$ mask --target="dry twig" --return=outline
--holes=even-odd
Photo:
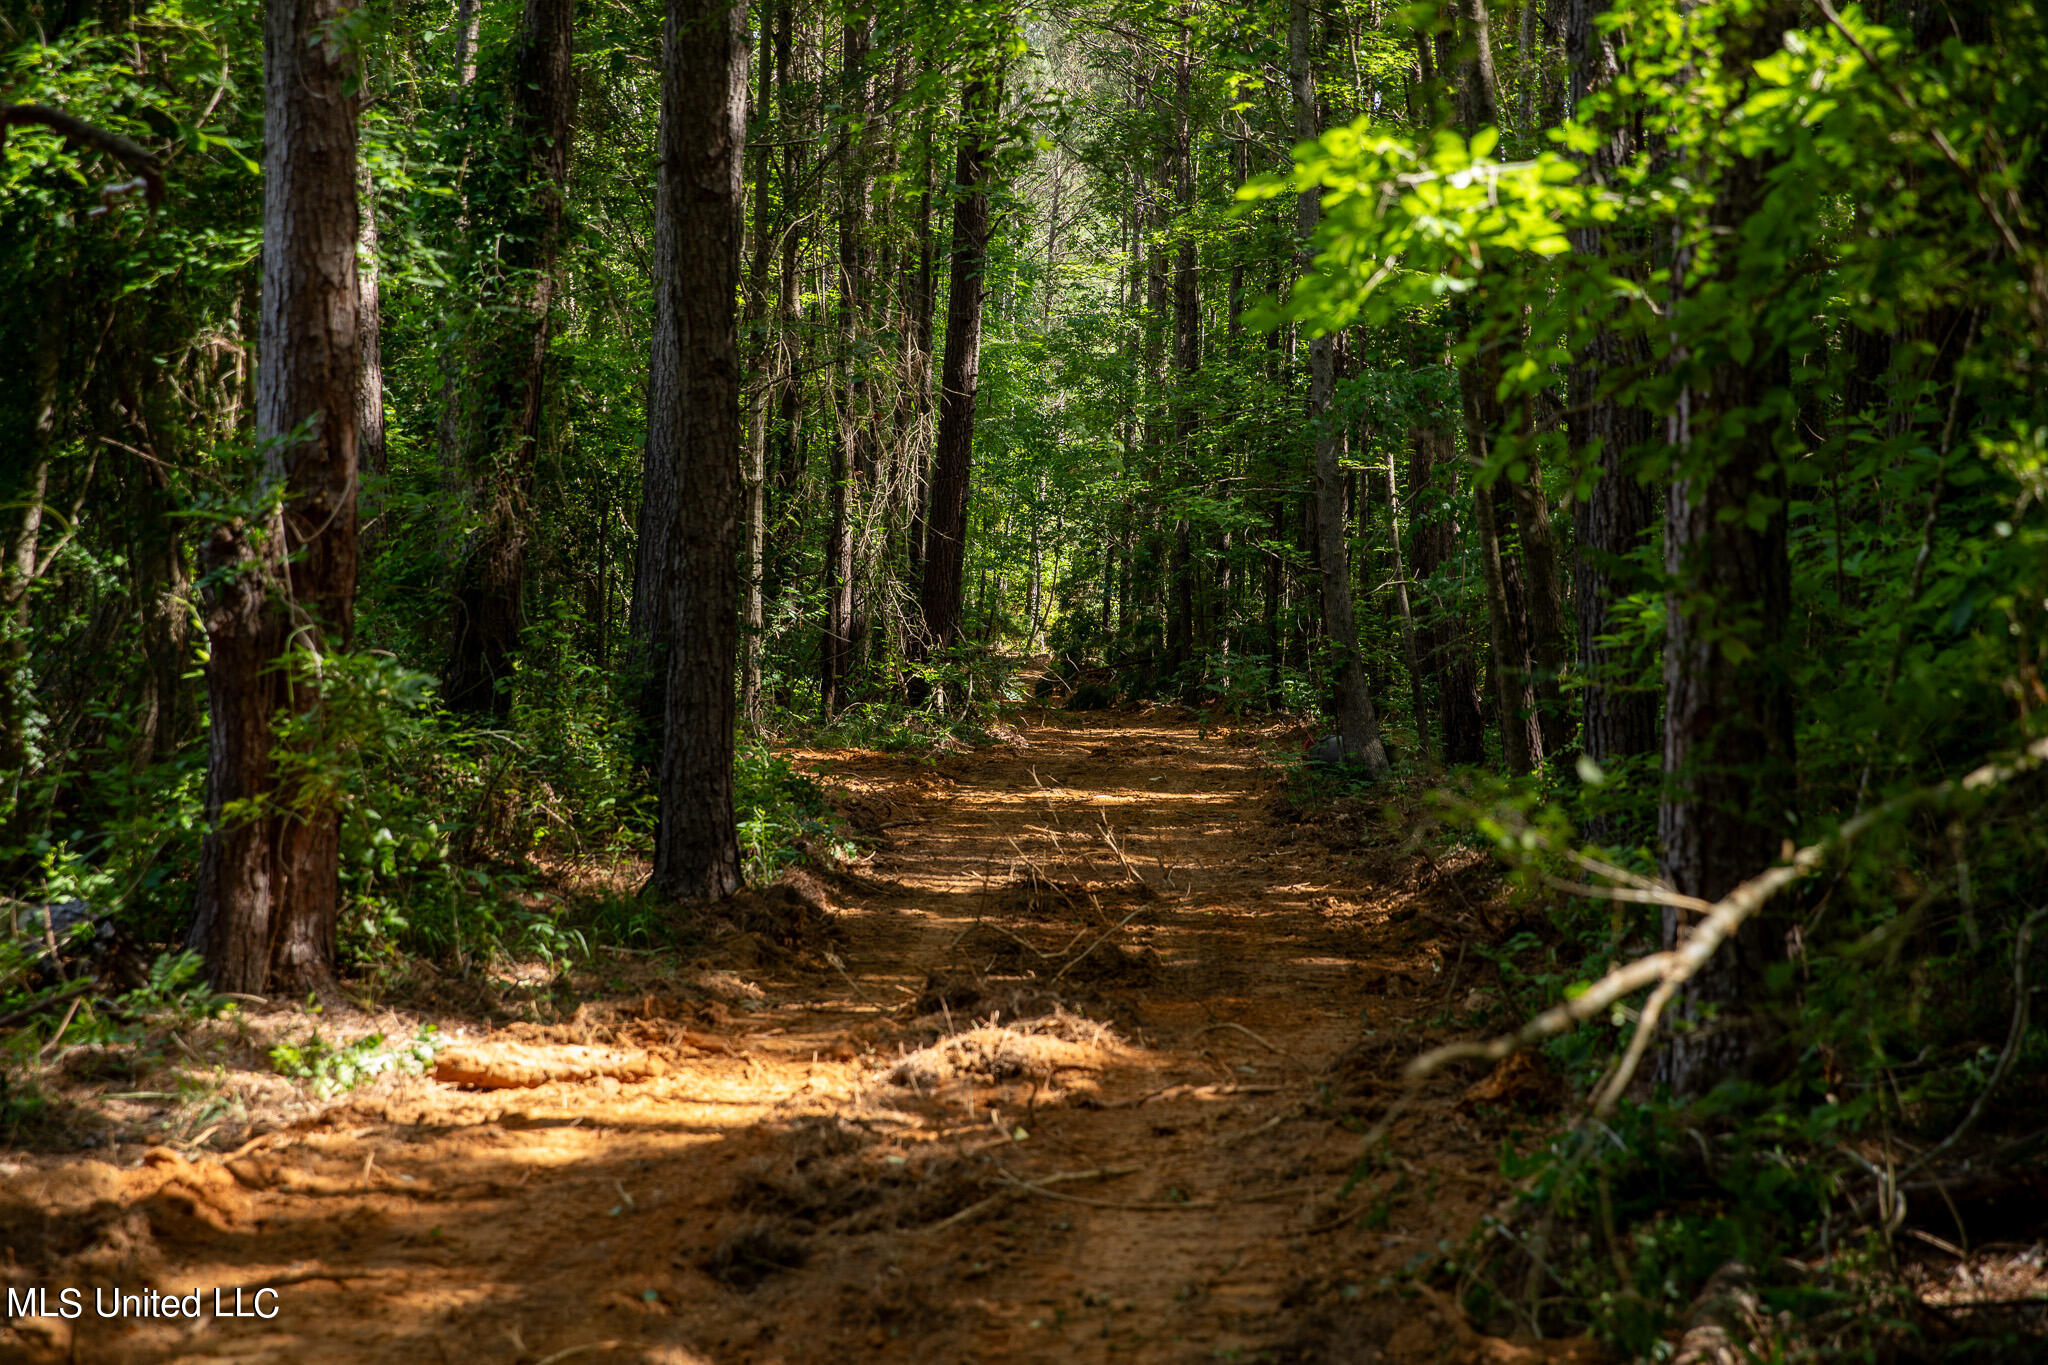
[[[1711,906],[1677,948],[1648,955],[1612,971],[1580,995],[1538,1015],[1517,1030],[1485,1042],[1457,1042],[1433,1049],[1411,1062],[1405,1073],[1412,1085],[1452,1062],[1467,1059],[1495,1061],[1595,1017],[1637,990],[1655,984],[1658,988],[1645,1007],[1628,1049],[1597,1098],[1592,1116],[1604,1119],[1631,1082],[1668,1001],[1705,966],[1722,944],[1779,892],[1817,870],[1833,852],[1845,848],[1883,820],[1921,806],[1943,802],[1960,793],[1987,791],[2048,762],[2048,738],[2032,742],[2013,761],[1986,763],[1957,780],[1913,792],[1850,819],[1830,837],[1796,851],[1788,861],[1748,879]]]

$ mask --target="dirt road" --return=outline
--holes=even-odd
[[[25,1319],[0,1338],[0,1355],[40,1362],[817,1362],[1537,1360],[1558,1354],[1485,1338],[1397,1279],[1501,1200],[1497,1140],[1460,1106],[1456,1086],[1399,1130],[1398,1156],[1339,1197],[1360,1156],[1360,1117],[1384,1102],[1390,1078],[1460,992],[1437,912],[1382,830],[1338,848],[1289,824],[1249,733],[1105,716],[1025,727],[1018,744],[940,761],[841,751],[800,756],[883,844],[860,877],[760,897],[703,961],[621,961],[610,990],[567,1022],[458,1038],[436,1078],[386,1079],[237,1153],[159,1151],[116,1161],[11,1162],[0,1195],[9,1285],[86,1286],[85,1317]],[[93,1286],[203,1293],[200,1320],[94,1317]],[[215,1315],[213,1292],[264,1289],[272,1318]]]

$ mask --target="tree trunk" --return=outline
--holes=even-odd
[[[1795,824],[1790,810],[1797,798],[1793,702],[1784,658],[1791,586],[1786,521],[1781,509],[1754,526],[1746,512],[1757,505],[1784,507],[1785,486],[1774,424],[1754,421],[1733,439],[1717,428],[1724,413],[1754,408],[1769,388],[1789,378],[1782,353],[1712,366],[1708,388],[1682,392],[1670,442],[1683,453],[1665,501],[1666,571],[1675,585],[1666,607],[1664,760],[1665,792],[1659,816],[1662,877],[1680,893],[1714,901],[1772,863]],[[1771,954],[1769,916],[1754,916],[1688,985],[1663,1065],[1663,1076],[1679,1094],[1699,1093],[1744,1064],[1759,1042],[1754,1026],[1736,1018],[1753,1004]],[[1678,914],[1665,910],[1666,945],[1678,938]]]
[[[59,373],[63,359],[62,333],[64,282],[54,276],[43,285],[33,376],[31,449],[28,473],[21,486],[0,487],[20,512],[9,537],[4,564],[0,564],[0,772],[17,775],[25,770],[29,754],[25,703],[28,698],[30,592],[45,560],[38,554],[51,470],[49,451],[56,435]],[[20,822],[21,808],[17,794],[13,821]]]
[[[1527,605],[1518,564],[1502,551],[1501,516],[1514,511],[1510,493],[1498,483],[1481,488],[1474,479],[1474,530],[1478,537],[1487,607],[1490,669],[1505,764],[1511,774],[1528,773],[1543,752],[1543,739],[1531,678]],[[1459,117],[1466,136],[1499,124],[1499,94],[1492,56],[1486,0],[1462,0],[1464,29],[1459,35]],[[1482,467],[1505,420],[1498,393],[1500,375],[1497,352],[1489,342],[1472,361],[1460,366],[1459,383],[1469,450]],[[1554,585],[1554,550],[1551,556],[1551,580]]]
[[[769,266],[774,254],[775,231],[771,218],[772,153],[764,149],[754,157],[755,195],[753,250],[747,285],[746,329],[749,339],[751,388],[743,481],[742,573],[744,600],[742,619],[740,716],[750,731],[758,728],[762,719],[761,675],[765,625],[764,578],[768,416],[773,397],[771,374],[778,351],[770,342],[766,323]],[[754,124],[757,133],[769,125],[774,104],[773,29],[775,18],[770,0],[761,20],[760,62]]]
[[[1541,745],[1538,757],[1551,758],[1561,753],[1570,741],[1571,725],[1561,686],[1567,655],[1556,544],[1537,454],[1531,445],[1526,454],[1528,470],[1525,480],[1508,480],[1524,574],[1524,598],[1535,711],[1533,740]]]
[[[1460,89],[1462,117],[1468,137],[1482,127],[1499,125],[1499,87],[1493,58],[1489,11],[1486,0],[1460,0],[1465,30],[1457,36],[1461,43],[1462,68]]]
[[[1438,725],[1445,765],[1475,765],[1484,762],[1484,722],[1462,612],[1424,595],[1420,629],[1422,666],[1436,684]],[[1440,423],[1426,420],[1417,428],[1411,448],[1410,495],[1414,511],[1410,521],[1414,579],[1427,583],[1451,557],[1458,530],[1449,510],[1456,505],[1454,440]]]
[[[1310,340],[1309,414],[1315,441],[1315,544],[1321,572],[1324,625],[1337,668],[1337,721],[1342,755],[1362,763],[1376,778],[1389,770],[1360,652],[1351,592],[1340,454],[1342,435],[1332,410],[1334,376],[1332,339],[1325,335]],[[1290,45],[1296,138],[1304,142],[1317,134],[1315,79],[1309,55],[1309,0],[1291,0]],[[1297,202],[1297,228],[1305,241],[1313,236],[1321,211],[1320,189],[1302,193]]]
[[[358,190],[360,222],[358,300],[359,366],[357,384],[358,466],[364,474],[381,479],[387,473],[387,462],[381,340],[380,242],[373,177],[366,163],[359,170]],[[382,499],[362,507],[361,557],[371,558],[382,532]]]
[[[925,430],[931,402],[931,379],[936,297],[932,225],[933,173],[936,160],[927,130],[923,159],[923,182],[917,218],[918,263],[912,308],[913,341],[916,365],[913,377],[915,429],[912,438],[914,461],[910,493],[912,509],[907,532],[906,563],[912,581],[921,581],[926,549],[930,472]]]
[[[662,517],[660,557],[641,586],[649,601],[635,606],[657,619],[666,638],[658,814],[652,886],[662,896],[685,901],[720,899],[740,888],[742,875],[733,799],[740,489],[741,369],[736,310],[743,231],[743,165],[749,41],[745,5],[716,0],[669,0],[665,37],[655,214],[655,315],[646,452],[649,513]]]
[[[173,757],[179,745],[189,612],[189,581],[178,517],[181,506],[159,460],[139,460],[128,486],[131,491],[129,557],[138,618],[141,653],[134,740],[129,754],[134,769]]]
[[[201,850],[190,944],[203,954],[215,990],[299,994],[331,977],[339,896],[339,811],[280,773],[272,751],[281,719],[315,732],[321,723],[321,669],[326,656],[350,642],[357,567],[357,129],[353,47],[321,38],[349,15],[345,0],[270,0],[266,18],[263,272],[256,419],[267,479],[283,487],[284,503],[262,534],[241,521],[216,528],[207,546],[210,722],[206,833]]]
[[[1176,482],[1196,478],[1194,448],[1201,419],[1195,388],[1201,362],[1197,251],[1192,217],[1196,206],[1190,79],[1192,63],[1189,32],[1183,21],[1175,61],[1172,164],[1174,204],[1180,219],[1172,269],[1173,351],[1177,382],[1173,462],[1180,467]],[[1195,603],[1195,562],[1188,519],[1184,516],[1177,521],[1172,559],[1178,629],[1171,660],[1185,699],[1194,701],[1198,680],[1186,668],[1205,646]]]
[[[1284,661],[1286,641],[1282,610],[1282,596],[1286,526],[1285,500],[1276,493],[1269,503],[1270,527],[1270,544],[1265,558],[1263,592],[1263,617],[1266,627],[1265,643],[1268,659],[1267,698],[1269,709],[1277,711],[1284,706]]]
[[[872,406],[857,357],[864,338],[866,315],[868,181],[865,160],[868,83],[865,71],[870,35],[866,18],[849,17],[842,28],[841,113],[847,124],[841,161],[838,239],[840,362],[839,425],[831,463],[828,534],[823,567],[827,614],[820,652],[822,713],[828,720],[840,710],[853,656],[856,550],[853,525],[859,484],[871,436]]]
[[[783,212],[790,217],[780,231],[776,315],[781,326],[775,348],[774,410],[766,472],[767,482],[762,495],[763,545],[760,564],[764,624],[767,603],[777,598],[789,574],[790,546],[768,539],[767,528],[783,526],[782,513],[797,491],[804,457],[798,353],[790,332],[801,323],[799,283],[804,216],[797,214],[795,202],[784,202]],[[794,4],[782,3],[774,7],[773,56],[777,87],[785,92],[780,130],[785,136],[780,182],[793,200],[802,174],[801,145],[810,126],[805,105],[787,98],[795,77]]]
[[[564,203],[576,91],[573,65],[575,0],[526,0],[510,68],[511,146],[518,170],[502,211],[486,228],[502,242],[499,250],[508,307],[480,310],[477,386],[482,405],[461,463],[483,511],[483,524],[458,571],[453,647],[443,689],[451,707],[503,717],[510,708],[508,685],[522,625],[531,496],[539,443],[552,313],[563,238]]]
[[[455,49],[454,64],[459,86],[466,87],[474,80],[476,68],[475,61],[481,14],[480,0],[455,0],[454,30],[455,34]]]
[[[1512,775],[1530,773],[1534,759],[1520,678],[1522,654],[1517,646],[1497,528],[1496,503],[1493,489],[1475,487],[1473,498],[1475,532],[1483,571],[1494,698],[1505,766]]]
[[[1417,638],[1401,530],[1403,511],[1397,480],[1396,461],[1391,442],[1387,449],[1386,470],[1390,542],[1397,603],[1400,616],[1404,662],[1410,680],[1411,708],[1416,732],[1419,757],[1426,761],[1432,754],[1423,675],[1419,658]]]
[[[967,503],[970,483],[983,306],[986,297],[985,270],[990,221],[987,188],[995,157],[993,120],[1000,103],[1000,73],[977,66],[963,84],[961,141],[958,152],[946,336],[942,363],[939,421],[933,465],[920,604],[925,628],[924,650],[939,650],[951,645],[957,635],[962,600]]]
[[[1671,358],[1682,379],[1666,437],[1676,459],[1665,505],[1665,570],[1673,586],[1666,604],[1664,794],[1659,816],[1662,877],[1681,893],[1713,901],[1773,862],[1795,825],[1797,774],[1786,637],[1791,583],[1781,427],[1764,416],[1773,391],[1789,388],[1789,359],[1768,327],[1738,318],[1719,327],[1744,326],[1756,350],[1737,361],[1713,325],[1697,326],[1720,351],[1701,363],[1682,351]],[[1770,914],[1754,915],[1686,987],[1659,1071],[1677,1094],[1696,1094],[1745,1067],[1763,1041],[1761,1024],[1751,1015],[1778,931]],[[1736,241],[1743,224],[1764,205],[1769,165],[1760,157],[1741,157],[1724,170],[1704,227],[1721,248],[1717,267],[1725,281],[1738,269]],[[1773,8],[1723,28],[1730,70],[1741,70],[1777,49],[1790,12]],[[1673,261],[1674,329],[1682,334],[1689,319],[1691,251]],[[1675,911],[1665,911],[1665,941],[1674,942],[1680,929]],[[1725,308],[1726,286],[1711,305]]]
[[[1590,496],[1574,505],[1574,587],[1582,693],[1582,747],[1588,758],[1603,766],[1626,757],[1658,750],[1657,697],[1647,687],[1632,687],[1625,660],[1600,641],[1616,629],[1615,606],[1622,598],[1647,586],[1648,577],[1631,562],[1653,520],[1656,500],[1652,488],[1633,477],[1629,452],[1651,440],[1650,413],[1619,400],[1613,390],[1620,377],[1641,370],[1648,361],[1641,341],[1603,326],[1578,354],[1569,376],[1569,435],[1576,452],[1599,442],[1598,471]],[[1601,32],[1595,21],[1606,8],[1605,0],[1570,0],[1566,32],[1572,106],[1621,75],[1613,35]],[[1610,130],[1590,159],[1589,171],[1595,182],[1604,183],[1616,166],[1631,160],[1636,150],[1633,126],[1624,123]],[[1605,250],[1601,228],[1574,229],[1573,250],[1593,258]],[[1601,839],[1610,835],[1596,816],[1588,831]]]

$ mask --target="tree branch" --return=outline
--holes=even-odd
[[[1533,1018],[1516,1031],[1484,1042],[1457,1042],[1437,1047],[1416,1058],[1405,1070],[1409,1083],[1418,1083],[1451,1062],[1469,1059],[1496,1060],[1576,1026],[1641,988],[1656,983],[1660,986],[1644,1009],[1628,1049],[1596,1100],[1594,1117],[1606,1116],[1628,1087],[1669,1000],[1690,980],[1737,929],[1779,892],[1818,869],[1832,852],[1848,846],[1884,818],[1925,805],[1942,803],[1960,792],[1985,792],[2048,762],[2048,737],[2033,742],[2011,761],[1985,763],[1961,778],[1906,794],[1851,819],[1827,838],[1798,850],[1789,861],[1752,877],[1711,906],[1678,948],[1648,955],[1612,971],[1579,995]]]
[[[37,124],[48,127],[63,137],[68,145],[88,147],[113,157],[123,163],[143,182],[149,206],[155,210],[161,203],[166,191],[159,162],[153,153],[127,137],[111,132],[57,109],[34,103],[0,107],[0,146],[4,146],[7,128],[17,124]]]

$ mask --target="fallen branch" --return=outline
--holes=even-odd
[[[1136,1097],[1092,1106],[1104,1110],[1137,1108],[1156,1099],[1179,1099],[1193,1094],[1211,1098],[1232,1095],[1252,1095],[1282,1093],[1289,1087],[1281,1085],[1264,1085],[1208,1084],[1176,1083],[1146,1093]]]
[[[401,1273],[395,1270],[338,1271],[334,1270],[309,1270],[286,1273],[271,1277],[255,1284],[241,1286],[245,1292],[275,1289],[324,1280],[341,1283],[382,1278]]]
[[[1218,1207],[1227,1201],[1218,1200],[1178,1201],[1105,1201],[1067,1194],[1042,1187],[1051,1182],[1042,1178],[1037,1181],[1029,1181],[1016,1176],[998,1167],[998,1176],[1021,1192],[1034,1194],[1060,1202],[1068,1202],[1090,1207],[1124,1211],[1178,1211]]]
[[[926,1232],[940,1231],[969,1219],[1017,1196],[1019,1190],[1006,1188],[922,1229]],[[1043,1185],[1086,1180],[1107,1179],[1138,1172],[1142,1167],[1134,1165],[1053,1174],[1038,1178],[1036,1184]]]
[[[1299,1059],[1285,1049],[1279,1047],[1245,1026],[1232,1022],[1221,1022],[1208,1025],[1196,1031],[1194,1036],[1198,1037],[1205,1033],[1222,1030],[1232,1030],[1243,1034],[1273,1053],[1299,1065],[1304,1065]]]
[[[1630,887],[1599,886],[1544,874],[1542,879],[1547,886],[1571,895],[1622,902],[1667,906],[1704,913],[1712,910],[1713,902],[1667,890]]]
[[[1105,813],[1099,811],[1098,816],[1102,825],[1105,842],[1111,851],[1118,858],[1130,880],[1149,889],[1149,884],[1131,863],[1116,841]]]
[[[1102,934],[1083,951],[1064,964],[1047,985],[1056,985],[1069,971],[1087,957],[1146,908],[1142,905],[1132,911]]]
[[[26,1021],[93,990],[98,983],[88,977],[72,983],[68,986],[32,1004],[0,1016],[0,1028],[9,1028]]]
[[[623,1349],[628,1343],[619,1339],[610,1339],[604,1341],[582,1344],[559,1350],[539,1360],[535,1365],[557,1365],[561,1362],[579,1355],[595,1352]]]

